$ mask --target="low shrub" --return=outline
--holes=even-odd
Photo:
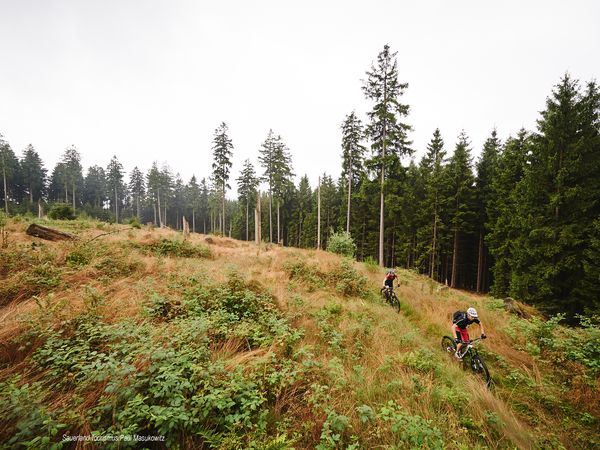
[[[341,255],[346,257],[353,258],[356,252],[356,245],[353,240],[349,233],[345,232],[336,232],[331,235],[328,240],[327,247],[327,251]]]
[[[372,273],[374,273],[379,272],[381,268],[380,267],[377,261],[373,257],[369,256],[363,260],[363,263],[368,271]]]
[[[159,256],[183,257],[192,258],[207,258],[211,255],[210,250],[207,246],[201,245],[195,245],[185,241],[172,240],[164,238],[160,240],[145,244],[133,244],[138,248],[149,253]]]
[[[54,220],[74,220],[76,217],[75,211],[71,205],[66,203],[54,203],[48,213],[49,217]]]

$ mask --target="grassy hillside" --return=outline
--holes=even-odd
[[[325,252],[255,245],[230,239],[195,235],[184,244],[181,234],[168,230],[140,229],[82,221],[44,223],[77,234],[78,241],[53,243],[25,236],[26,221],[8,222],[9,246],[0,250],[0,440],[5,448],[84,448],[84,442],[70,441],[63,436],[95,436],[97,448],[319,448],[600,448],[599,417],[600,328],[592,323],[577,330],[535,316],[527,320],[505,311],[502,300],[441,288],[435,282],[408,271],[401,271],[400,314],[382,302],[377,294],[383,275],[380,268],[349,261]],[[469,306],[477,307],[489,337],[479,348],[495,380],[491,390],[440,351],[441,336],[449,334],[451,313]],[[127,438],[131,436],[164,436],[164,442],[139,443]]]

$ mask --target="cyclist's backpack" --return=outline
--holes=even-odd
[[[462,311],[456,311],[453,315],[452,323],[455,324],[456,324],[466,319],[466,312]]]

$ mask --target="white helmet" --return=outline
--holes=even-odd
[[[471,307],[467,309],[467,315],[468,313],[471,317],[476,318],[478,317],[478,314],[475,308]]]

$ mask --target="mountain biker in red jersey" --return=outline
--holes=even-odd
[[[393,292],[393,284],[394,280],[398,278],[394,270],[390,269],[386,274],[386,275],[383,281],[383,286],[381,290],[382,291],[387,288],[389,288],[391,293],[392,290]]]
[[[468,334],[467,327],[473,323],[477,323],[479,325],[482,339],[486,338],[485,332],[482,324],[478,317],[478,314],[475,308],[469,307],[466,312],[462,311],[458,311],[453,314],[453,323],[452,328],[455,334],[458,345],[455,354],[456,358],[460,359],[460,351],[463,346],[468,343],[470,339]]]

